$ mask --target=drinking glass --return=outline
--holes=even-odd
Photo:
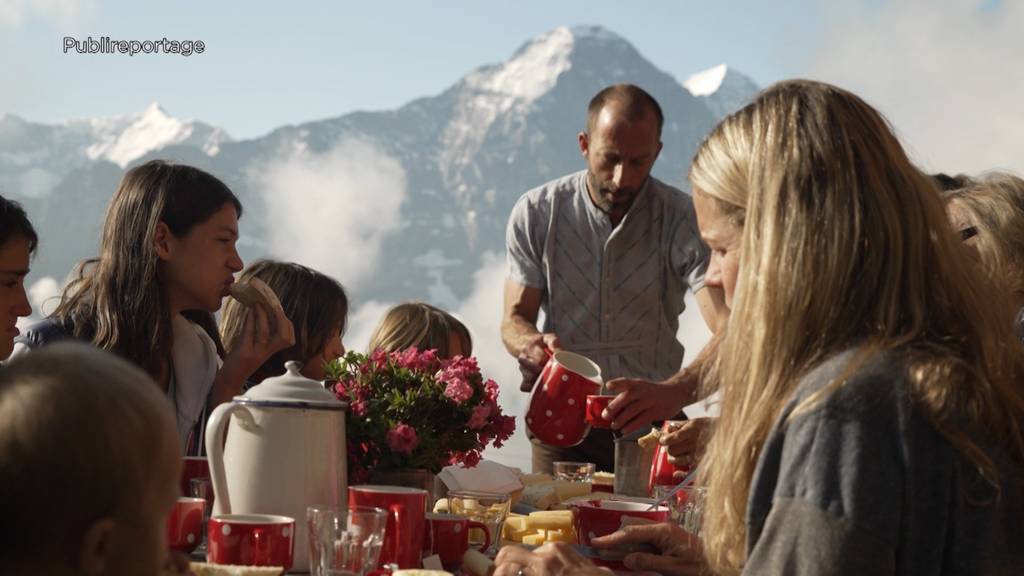
[[[337,506],[316,506],[307,508],[307,523],[309,539],[310,568],[312,576],[364,576],[376,568],[384,541],[387,514],[383,509],[372,507],[354,507],[350,509]]]
[[[691,486],[682,490],[686,495],[686,500],[682,505],[682,509],[680,515],[680,525],[688,532],[696,536],[700,536],[702,527],[702,519],[704,506],[706,495],[706,488],[702,486]]]
[[[596,464],[589,462],[579,462],[557,461],[553,463],[554,478],[558,480],[562,480],[578,482],[591,482],[594,473],[596,469]]]
[[[200,543],[196,550],[196,554],[201,554],[205,556],[208,544],[207,539],[207,527],[211,515],[214,499],[214,494],[212,482],[209,477],[196,477],[189,480],[190,488],[190,495],[194,498],[202,498],[207,502],[204,511],[202,526],[202,535]]]
[[[474,491],[453,491],[448,494],[450,513],[465,516],[470,519],[480,522],[487,526],[492,536],[491,545],[485,553],[495,553],[500,545],[500,537],[504,523],[510,511],[510,498],[508,494]],[[483,530],[471,528],[469,540],[471,546],[481,547],[484,541]]]

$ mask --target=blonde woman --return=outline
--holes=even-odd
[[[913,166],[882,116],[856,96],[827,84],[795,81],[776,84],[717,127],[700,148],[691,169],[699,226],[713,254],[708,274],[723,285],[732,312],[711,374],[722,390],[722,412],[700,470],[707,492],[700,545],[670,525],[625,529],[595,543],[599,547],[646,539],[662,549],[663,555],[633,554],[626,565],[671,574],[710,572],[723,574],[1024,574],[1024,507],[1022,493],[1024,400],[1020,385],[1024,370],[999,293],[972,272],[972,265],[951,234],[933,184]],[[501,551],[501,573],[547,573],[575,563],[573,570],[586,572],[585,563],[563,550],[548,548],[533,554]]]
[[[419,302],[398,304],[390,309],[381,320],[371,337],[368,349],[370,353],[380,348],[386,352],[401,351],[413,346],[421,350],[435,349],[440,358],[449,359],[457,355],[472,356],[472,340],[469,332],[465,325],[449,313],[431,305]]]
[[[1024,179],[1007,173],[992,173],[973,181],[965,188],[951,192],[947,197],[947,212],[954,228],[971,255],[977,259],[986,275],[1009,293],[1018,338],[1024,342]]]

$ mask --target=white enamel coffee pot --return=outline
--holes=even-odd
[[[208,421],[205,441],[215,498],[213,514],[276,514],[295,518],[294,571],[308,571],[306,510],[309,506],[331,504],[347,506],[347,484],[345,415],[348,405],[338,399],[320,383],[302,376],[299,363],[287,362],[285,375],[266,379],[229,403],[222,404],[213,411]]]

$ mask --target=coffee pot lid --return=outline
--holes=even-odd
[[[285,363],[285,373],[279,376],[267,378],[241,395],[234,398],[235,402],[253,405],[338,410],[347,409],[348,404],[340,400],[320,382],[305,377],[300,372],[302,364],[293,360]]]

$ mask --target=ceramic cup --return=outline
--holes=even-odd
[[[202,526],[206,504],[206,500],[200,498],[184,497],[179,497],[167,520],[167,531],[169,548],[187,554],[192,552],[202,541]]]
[[[528,427],[535,437],[545,444],[562,447],[574,446],[583,441],[591,429],[585,418],[587,396],[597,394],[601,386],[601,372],[598,365],[584,356],[566,351],[556,351],[550,357],[532,391],[525,418]]]
[[[586,420],[593,428],[604,429],[611,429],[612,425],[612,420],[603,418],[602,414],[609,404],[615,397],[611,395],[588,395],[586,401],[586,407],[585,416]]]
[[[461,515],[449,514],[432,514],[427,514],[427,528],[424,543],[424,556],[438,555],[445,569],[454,572],[461,567],[463,556],[469,548],[469,529],[473,528],[481,530],[484,535],[484,542],[479,546],[479,550],[484,551],[490,547],[491,539],[490,529],[484,524]]]
[[[215,564],[226,564],[256,566],[281,566],[287,571],[293,566],[294,552],[295,520],[287,516],[252,514],[227,514],[212,516],[208,525],[208,561]]]
[[[652,510],[648,510],[651,504],[643,502],[633,502],[609,500],[591,500],[573,505],[573,521],[579,544],[589,546],[592,538],[610,534],[619,529],[622,524],[622,519],[627,516],[641,518],[655,522],[667,522],[670,518],[670,510],[664,506],[660,506]]]
[[[420,568],[423,544],[426,530],[426,506],[428,494],[425,490],[405,487],[378,485],[361,485],[348,487],[348,504],[351,509],[358,506],[382,508],[388,515],[383,546],[380,555],[380,565],[396,563],[402,569]]]
[[[680,471],[685,474],[691,471],[689,467],[676,466],[670,463],[668,459],[669,456],[667,447],[659,443],[656,447],[649,476],[648,489],[648,493],[653,495],[657,486],[675,486],[681,479],[675,478],[674,472]],[[671,420],[663,422],[662,431],[664,433],[670,432],[682,424],[682,421]]]

